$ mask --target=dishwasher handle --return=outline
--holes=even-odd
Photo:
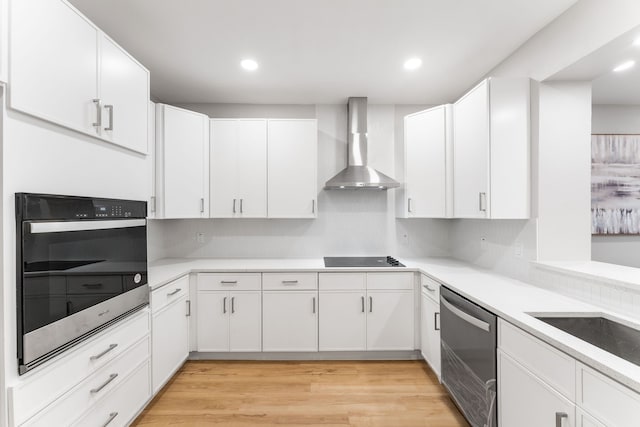
[[[485,331],[490,332],[491,328],[490,324],[479,319],[471,315],[466,313],[455,306],[443,296],[441,294],[441,303],[445,308],[458,317],[470,324],[476,327]]]

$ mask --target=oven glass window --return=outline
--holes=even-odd
[[[24,239],[22,248],[23,252],[22,316],[24,334],[29,332],[147,283],[146,270],[146,226],[77,231],[30,233],[30,222],[25,222],[23,232]]]

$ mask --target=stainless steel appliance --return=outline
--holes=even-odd
[[[441,377],[444,386],[469,423],[474,427],[497,427],[497,358],[496,354],[497,334],[497,319],[495,315],[443,286],[440,293],[441,343],[442,371]]]
[[[17,328],[19,373],[22,374],[129,313],[149,303],[149,291],[147,280],[146,218],[146,202],[94,198],[16,193],[17,246]]]
[[[324,257],[324,261],[325,267],[404,267],[406,266],[394,258],[390,256],[383,256],[379,257]]]
[[[385,190],[399,187],[400,185],[397,181],[369,166],[367,154],[368,145],[367,124],[367,97],[351,97],[348,101],[348,122],[347,167],[326,182],[325,189],[329,190],[338,189],[362,189]]]

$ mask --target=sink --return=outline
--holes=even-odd
[[[640,330],[625,325],[610,319],[596,315],[592,316],[581,316],[565,317],[550,315],[535,315],[534,317],[548,324],[628,361],[640,366]]]

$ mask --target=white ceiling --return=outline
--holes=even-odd
[[[640,27],[637,27],[614,40],[555,75],[549,80],[575,80],[592,81],[592,104],[629,105],[640,105],[640,45],[636,45],[635,41],[640,39]],[[612,71],[615,67],[629,60],[633,60],[637,63],[633,68],[620,72]]]
[[[238,0],[72,0],[70,1],[147,67],[151,70],[152,95],[165,102],[246,103],[343,103],[348,96],[368,96],[371,103],[438,103],[452,101],[481,78],[525,41],[573,4],[576,0]],[[409,73],[403,69],[403,62],[412,55],[423,58],[423,67]],[[239,68],[240,59],[255,58],[261,64],[258,71],[249,73]]]

